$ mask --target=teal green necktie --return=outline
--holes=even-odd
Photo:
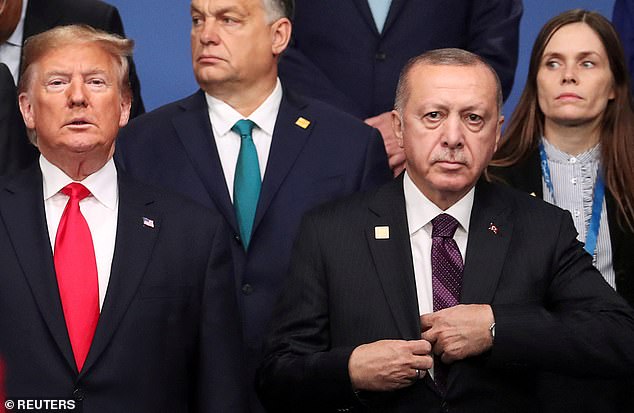
[[[255,145],[252,138],[252,130],[255,125],[251,120],[243,119],[237,122],[231,129],[240,135],[241,139],[240,149],[235,172],[233,195],[234,206],[238,223],[243,246],[246,251],[250,241],[261,185],[261,181],[258,157]]]

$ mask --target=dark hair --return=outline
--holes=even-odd
[[[507,167],[523,161],[528,155],[537,149],[538,143],[544,132],[544,115],[539,106],[537,92],[537,75],[545,48],[555,32],[565,25],[576,23],[583,23],[589,26],[599,37],[606,51],[614,83],[614,98],[608,102],[600,124],[601,165],[607,187],[614,198],[620,212],[619,223],[622,224],[621,217],[625,219],[625,223],[634,231],[634,141],[634,114],[629,79],[623,49],[617,33],[611,23],[599,13],[578,9],[573,9],[557,15],[546,23],[537,36],[532,50],[526,84],[509,124],[505,131],[502,143],[492,160],[491,166],[500,167]]]

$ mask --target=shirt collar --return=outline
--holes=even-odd
[[[573,156],[561,150],[551,143],[546,138],[542,137],[542,141],[544,146],[544,150],[549,161],[568,164],[571,158],[576,158],[577,161],[581,163],[587,163],[599,160],[600,156],[600,143],[598,143],[594,146],[586,151],[576,156]]]
[[[22,47],[23,41],[23,33],[26,11],[28,0],[23,0],[22,4],[22,8],[21,12],[20,19],[14,31],[10,37],[5,42],[13,46]]]
[[[109,209],[114,210],[117,208],[118,195],[117,172],[112,157],[101,169],[90,175],[81,182],[91,193],[95,199]],[[44,199],[47,200],[57,194],[63,188],[67,185],[75,181],[66,175],[64,172],[41,155],[39,159],[40,168],[42,172],[43,179]]]
[[[474,200],[475,188],[471,188],[471,190],[457,202],[445,211],[441,209],[425,196],[416,186],[411,179],[406,170],[403,182],[405,200],[409,231],[411,236],[429,224],[431,227],[431,220],[440,214],[445,213],[450,215],[456,219],[460,225],[459,226],[464,232],[468,233],[470,218]]]
[[[280,80],[278,78],[274,89],[264,102],[247,118],[252,121],[263,131],[269,135],[272,136],[283,93]],[[244,118],[241,114],[225,102],[205,93],[206,99],[210,114],[210,118],[214,127],[220,135],[219,137],[225,136],[231,129],[236,122]]]

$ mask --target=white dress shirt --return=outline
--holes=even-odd
[[[80,201],[80,209],[89,226],[94,246],[98,277],[100,310],[102,308],[109,281],[115,245],[118,213],[118,194],[117,171],[111,158],[100,170],[90,175],[81,182],[92,194]],[[41,155],[39,161],[43,179],[43,190],[45,210],[50,243],[54,254],[56,235],[60,220],[69,198],[68,196],[59,191],[63,188],[74,181],[61,170]]]
[[[466,195],[448,209],[444,211],[427,198],[416,186],[406,172],[403,180],[407,219],[411,246],[419,309],[419,314],[425,314],[433,312],[433,299],[431,253],[432,241],[432,220],[440,214],[445,213],[450,215],[458,221],[459,225],[454,235],[455,240],[463,258],[463,262],[466,255],[470,217],[474,199],[475,188],[471,189]]]
[[[28,0],[23,0],[20,19],[12,35],[2,44],[0,44],[0,62],[5,63],[13,76],[14,82],[17,85],[18,80],[20,63],[22,50],[24,25],[26,11]]]
[[[215,140],[230,197],[233,203],[233,189],[236,165],[241,143],[241,136],[231,130],[237,121],[245,118],[233,108],[223,101],[206,94],[206,98],[213,135]],[[255,123],[252,135],[258,157],[261,179],[263,179],[267,164],[275,125],[282,97],[282,87],[278,77],[275,88],[269,96],[248,118]]]

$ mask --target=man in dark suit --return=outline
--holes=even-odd
[[[192,15],[191,43],[194,73],[202,90],[187,98],[165,106],[134,120],[121,131],[117,146],[117,158],[128,172],[142,180],[178,191],[221,214],[234,234],[231,241],[236,270],[248,362],[247,376],[252,382],[256,365],[261,361],[262,345],[272,309],[287,270],[292,242],[303,213],[316,205],[356,191],[372,188],[391,179],[385,153],[378,132],[354,118],[323,103],[301,97],[282,87],[277,77],[277,60],[290,38],[290,2],[254,0],[194,0],[191,5]],[[249,158],[256,161],[248,171],[259,194],[251,198],[249,218],[243,219],[244,155],[254,146]],[[253,126],[248,138],[236,128],[245,121]],[[253,391],[253,410],[260,409]]]
[[[10,10],[0,20],[0,44],[4,45],[4,49],[0,56],[0,60],[11,67],[16,85],[19,76],[20,62],[22,43],[29,37],[60,25],[77,24],[87,24],[98,29],[124,36],[123,25],[118,10],[113,6],[98,0],[10,0],[7,6]],[[37,157],[38,153],[34,148],[26,145],[26,136],[17,133],[9,138],[19,141],[11,144],[13,151],[0,151],[0,164],[4,165],[1,170],[4,173],[16,171],[27,165],[31,164]],[[135,117],[145,112],[140,90],[140,85],[133,60],[130,57],[130,81],[132,89],[132,99],[131,116]],[[19,44],[14,44],[13,39],[19,40]],[[12,13],[15,18],[10,18],[9,13]],[[8,102],[3,99],[2,106]],[[14,116],[18,116],[20,112],[16,111]]]
[[[16,88],[13,81],[13,78],[6,65],[0,63],[0,175],[19,170],[27,166],[37,155],[37,150],[33,145],[29,144],[23,122],[18,108],[16,92]]]
[[[427,0],[423,2],[415,0],[296,0],[293,42],[280,61],[280,77],[285,84],[302,94],[320,99],[336,106],[364,120],[381,131],[390,159],[390,165],[397,174],[401,171],[404,158],[391,129],[390,112],[393,106],[395,90],[400,70],[409,59],[426,51],[446,47],[457,47],[468,50],[485,58],[495,69],[501,80],[505,99],[510,94],[517,62],[520,18],[522,14],[522,2],[518,0]]]
[[[33,37],[25,49],[25,70],[20,85],[19,103],[27,128],[43,154],[33,166],[0,181],[0,327],[7,333],[0,335],[0,355],[6,366],[6,393],[16,409],[31,407],[44,411],[78,410],[85,412],[245,412],[241,334],[230,253],[222,220],[189,200],[144,186],[117,170],[112,159],[117,130],[128,121],[130,106],[127,59],[132,49],[132,42],[85,26],[61,26]]]
[[[406,153],[407,166],[405,175],[377,190],[335,203],[306,215],[291,260],[290,279],[273,319],[273,331],[257,381],[264,404],[272,411],[491,412],[537,412],[535,387],[541,370],[563,371],[584,376],[631,375],[634,367],[634,312],[605,282],[578,241],[570,214],[520,192],[478,180],[492,156],[500,136],[502,93],[494,70],[476,55],[458,49],[443,49],[424,54],[405,67],[398,88],[393,120],[395,132]]]

